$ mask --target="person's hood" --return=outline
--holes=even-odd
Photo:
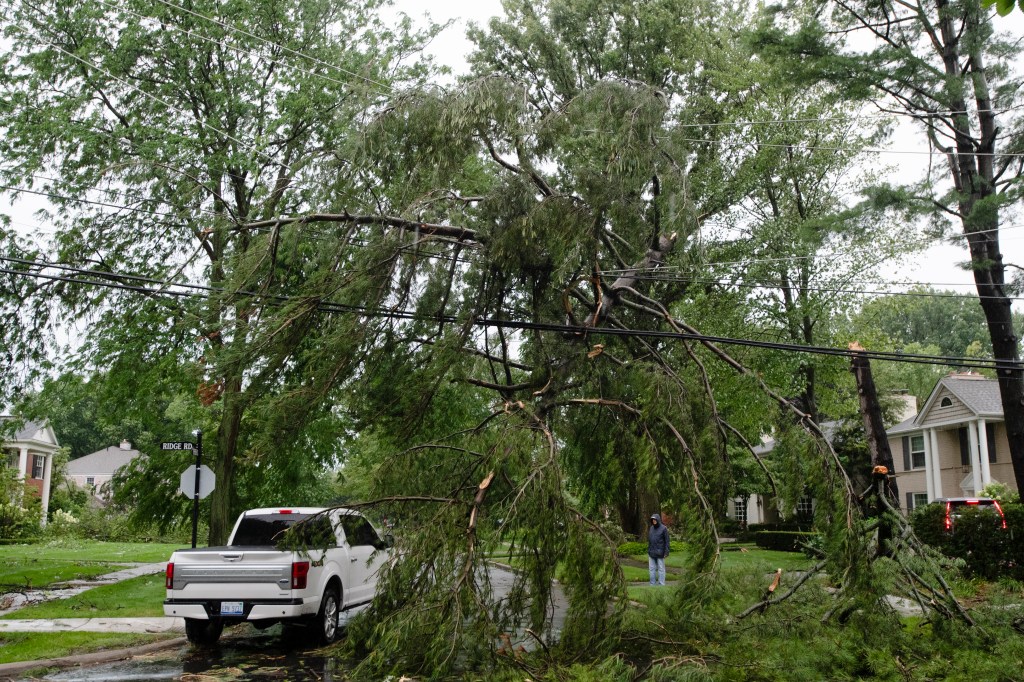
[[[650,519],[652,519],[656,521],[658,525],[662,525],[661,515],[656,513],[651,515]]]

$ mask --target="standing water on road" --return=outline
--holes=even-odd
[[[56,672],[37,679],[55,682],[117,682],[169,680],[208,680],[248,682],[279,681],[285,679],[292,681],[315,680],[321,682],[347,679],[348,662],[315,650],[304,651],[290,638],[282,638],[279,625],[261,632],[245,624],[226,632],[225,637],[218,646],[206,650],[187,646],[123,661]]]

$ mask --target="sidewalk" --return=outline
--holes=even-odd
[[[160,573],[165,570],[166,562],[158,563],[142,563],[130,565],[126,568],[86,580],[72,580],[51,585],[41,588],[29,588],[16,592],[0,594],[0,616],[8,615],[24,607],[57,599],[72,597],[97,586],[112,584],[127,579]]]
[[[135,618],[80,618],[0,620],[0,633],[11,632],[65,632],[134,633],[156,634],[163,633],[184,633],[184,622],[183,618],[159,617],[137,617]]]

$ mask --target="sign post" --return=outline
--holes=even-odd
[[[180,491],[186,495],[191,495],[193,499],[192,528],[192,549],[196,548],[199,507],[199,500],[206,497],[213,490],[215,483],[215,476],[209,468],[201,465],[202,447],[202,430],[195,430],[196,442],[164,442],[160,445],[163,451],[194,451],[196,457],[194,467],[187,468],[182,475]],[[207,476],[201,476],[205,470]]]
[[[192,537],[192,548],[195,549],[197,544],[197,532],[200,494],[201,461],[202,445],[202,430],[196,430],[196,446],[195,481],[193,495]]]

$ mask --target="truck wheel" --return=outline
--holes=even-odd
[[[186,636],[189,642],[195,645],[202,646],[210,646],[216,643],[222,633],[224,625],[220,619],[203,620],[190,618],[185,618],[185,628]]]
[[[338,637],[338,619],[340,608],[340,598],[337,587],[328,587],[323,595],[319,611],[316,618],[316,627],[319,638],[323,644],[332,644]]]

